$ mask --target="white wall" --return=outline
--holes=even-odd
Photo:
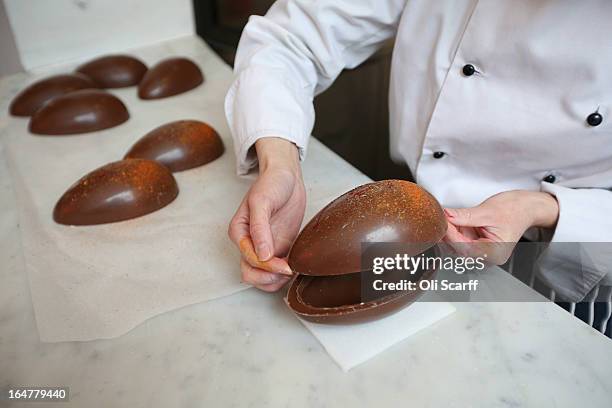
[[[114,53],[194,33],[194,26],[191,0],[3,0],[12,27],[22,64],[26,70],[68,61],[79,60],[101,54]]]
[[[5,11],[4,4],[0,1],[0,77],[6,75],[18,72],[23,70],[10,26],[8,18]]]

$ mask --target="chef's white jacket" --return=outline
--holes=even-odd
[[[239,173],[246,173],[257,160],[249,149],[259,137],[278,136],[294,142],[304,158],[314,122],[313,97],[327,88],[344,68],[357,67],[389,39],[395,36],[390,89],[391,156],[408,164],[418,183],[431,192],[446,207],[470,207],[499,192],[516,189],[539,190],[554,194],[560,205],[560,215],[552,242],[612,242],[612,38],[612,0],[532,0],[280,0],[262,17],[252,16],[243,33],[235,62],[236,79],[226,98],[226,115],[234,137]],[[587,258],[596,258],[598,267],[588,266],[576,252],[551,249],[543,256],[541,278],[556,290],[559,296],[572,301],[580,300],[605,276],[612,263],[611,244],[585,254]],[[476,73],[466,76],[463,68],[471,63]]]

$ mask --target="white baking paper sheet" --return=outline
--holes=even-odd
[[[230,70],[202,46],[194,47],[169,44],[159,50],[143,51],[141,56],[150,64],[162,56],[187,55],[197,61],[207,77],[206,83],[194,91],[175,97],[149,103],[138,100],[135,87],[112,91],[124,101],[132,115],[129,121],[112,129],[75,136],[59,137],[34,136],[27,132],[28,119],[10,118],[3,132],[3,139],[18,204],[25,257],[40,336],[43,341],[82,340],[111,337],[122,334],[147,318],[173,308],[233,293],[243,288],[236,273],[236,257],[226,237],[227,221],[235,204],[248,188],[249,181],[235,176],[229,135],[223,116],[221,101],[230,81]],[[54,224],[51,214],[54,204],[64,191],[81,176],[106,163],[120,159],[134,141],[156,126],[177,119],[198,119],[208,122],[220,132],[227,147],[226,155],[209,165],[175,175],[180,189],[179,197],[166,208],[141,218],[113,224],[87,227],[70,227]]]
[[[336,363],[340,366],[343,371],[347,371],[367,361],[394,345],[423,330],[455,312],[456,308],[449,302],[431,302],[419,301],[400,311],[382,319],[360,324],[340,325],[321,324],[310,322],[300,319],[305,326],[318,340]]]
[[[0,120],[1,137],[16,195],[25,260],[40,338],[44,341],[88,340],[113,337],[123,334],[148,318],[173,309],[231,294],[245,288],[240,282],[239,254],[227,237],[228,222],[255,176],[244,178],[236,176],[232,142],[223,111],[223,100],[232,80],[231,69],[196,37],[187,37],[132,51],[148,64],[173,56],[186,56],[196,61],[206,76],[205,84],[185,94],[156,101],[139,101],[135,87],[111,91],[123,100],[132,115],[129,121],[115,128],[76,136],[56,137],[35,136],[27,132],[28,119],[3,116]],[[132,144],[148,131],[164,123],[181,119],[195,119],[207,122],[218,130],[226,146],[226,153],[219,159],[202,167],[175,174],[180,190],[178,198],[167,207],[143,217],[118,223],[85,227],[69,227],[56,224],[52,219],[52,210],[57,200],[69,186],[84,174],[111,161],[119,160]],[[306,220],[331,199],[368,179],[314,140],[311,146],[311,158],[303,166],[310,194]],[[0,81],[2,104],[5,108],[12,94],[46,73],[35,77],[21,74]],[[74,66],[53,70],[66,72]],[[338,177],[329,177],[330,171]]]

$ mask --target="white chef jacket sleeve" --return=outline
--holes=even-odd
[[[384,42],[395,34],[406,0],[281,0],[276,2],[265,16],[252,16],[244,29],[237,52],[234,69],[236,78],[227,95],[225,103],[226,116],[233,136],[239,174],[247,173],[257,162],[251,148],[257,139],[267,136],[275,136],[289,140],[298,146],[301,159],[305,154],[308,140],[314,124],[313,97],[330,86],[344,68],[354,68],[374,53]]]
[[[556,197],[560,209],[558,222],[547,249],[543,252],[538,262],[539,277],[556,292],[558,299],[579,303],[596,286],[603,281],[609,282],[612,275],[612,219],[612,191],[601,188],[571,188],[543,182],[540,190],[549,193]]]

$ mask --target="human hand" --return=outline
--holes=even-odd
[[[515,246],[527,229],[531,227],[555,228],[559,214],[559,206],[555,198],[548,193],[519,190],[515,190],[497,194],[489,198],[476,207],[459,209],[445,208],[445,212],[449,226],[443,241],[450,246],[460,255],[473,257],[487,255],[487,261],[494,264],[501,265],[508,260]]]
[[[259,161],[259,176],[246,195],[230,223],[228,232],[231,239],[238,247],[242,253],[241,266],[242,280],[262,290],[269,292],[277,291],[290,280],[292,272],[286,260],[284,259],[297,235],[305,212],[306,195],[300,167],[298,151],[295,145],[283,139],[270,137],[259,139],[255,145]]]

